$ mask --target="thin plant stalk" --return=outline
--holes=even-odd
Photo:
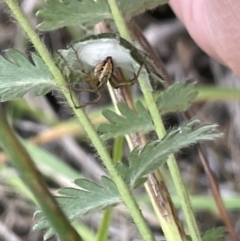
[[[194,215],[189,198],[184,185],[182,181],[175,157],[171,155],[168,160],[167,163],[175,185],[176,189],[181,200],[182,207],[184,212],[191,236],[193,241],[201,241],[201,237]],[[164,127],[151,91],[148,88],[144,80],[139,79],[139,83],[144,96],[144,98],[148,107],[154,123],[158,137],[161,139],[163,138],[166,132]],[[131,38],[126,26],[124,19],[118,7],[116,0],[108,0],[108,3],[119,32],[122,37],[131,42]]]
[[[60,239],[63,241],[79,241],[82,239],[80,237],[71,225],[59,207],[56,201],[52,196],[43,181],[41,175],[37,169],[32,159],[20,141],[17,137],[7,121],[4,113],[2,107],[0,107],[0,134],[1,144],[3,148],[8,155],[18,171],[22,179],[27,185],[34,197],[46,216],[52,224],[53,227],[59,235]]]
[[[130,213],[143,239],[147,241],[154,241],[154,238],[137,204],[127,186],[115,168],[114,164],[102,142],[96,132],[90,120],[82,109],[75,110],[72,100],[69,93],[66,88],[62,91],[66,99],[73,110],[80,123],[84,128],[86,132],[91,140],[97,151],[118,189],[123,201],[129,210]],[[62,88],[66,85],[65,80],[61,72],[57,67],[54,62],[46,48],[36,33],[31,26],[19,7],[17,2],[13,0],[4,0],[23,29],[24,29],[35,48],[38,52],[49,69],[53,76],[58,86]],[[73,96],[73,101],[77,101],[75,96]]]

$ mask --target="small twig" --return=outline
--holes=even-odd
[[[199,156],[203,166],[204,170],[207,175],[212,193],[220,215],[224,223],[228,230],[230,238],[233,241],[238,241],[239,239],[237,237],[233,227],[227,213],[223,203],[219,189],[217,177],[216,176],[210,168],[206,157],[204,154],[202,147],[200,144],[197,144],[197,148]]]

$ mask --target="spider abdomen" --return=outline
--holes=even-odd
[[[94,70],[94,78],[95,76],[98,80],[97,86],[98,88],[99,89],[107,83],[111,77],[113,73],[114,66],[113,65],[112,57],[111,56],[107,56],[105,60],[96,65],[95,69]]]

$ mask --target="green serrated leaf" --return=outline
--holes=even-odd
[[[2,56],[0,56],[0,101],[6,101],[15,99],[23,97],[27,92],[32,91],[37,95],[41,95],[45,94],[51,90],[56,88],[55,83],[51,74],[48,69],[43,62],[42,59],[35,54],[32,53],[31,57],[32,57],[33,64],[22,54],[16,50],[10,49],[5,52],[7,56],[12,62],[6,59]]]
[[[220,241],[225,239],[223,239],[224,237],[224,233],[226,232],[226,228],[224,227],[219,227],[212,230],[209,230],[205,232],[202,238],[202,241]]]
[[[226,233],[226,228],[224,227],[217,227],[217,228],[210,230],[206,231],[202,236],[202,241],[223,241],[224,239],[224,233]],[[189,236],[187,236],[185,240],[188,241],[192,241],[192,238]]]
[[[54,230],[50,228],[51,229],[48,229],[46,233],[44,235],[44,240],[47,240],[48,239],[55,234]]]
[[[155,128],[151,120],[151,117],[149,113],[139,100],[136,104],[136,112],[133,111],[128,107],[125,104],[121,103],[118,106],[121,115],[116,114],[114,111],[108,110],[103,111],[103,114],[110,123],[105,123],[100,125],[98,129],[99,132],[103,133],[102,139],[105,140],[115,137],[122,136],[133,133],[146,133],[155,129]],[[184,111],[189,108],[190,105],[197,95],[198,92],[194,89],[194,84],[187,84],[185,80],[174,84],[160,94],[157,98],[157,105],[161,114],[169,112],[180,111]]]
[[[154,129],[154,126],[151,120],[151,117],[149,113],[145,108],[140,101],[137,101],[135,106],[136,110],[136,112],[132,111],[126,104],[122,103],[118,103],[118,108],[121,114],[122,115],[119,115],[114,112],[110,110],[106,110],[102,113],[106,119],[108,119],[110,123],[109,124],[103,123],[105,124],[100,124],[98,130],[99,132],[103,133],[102,138],[104,140],[115,137],[122,136],[132,133],[146,133]]]
[[[108,6],[107,1],[103,0],[96,0],[98,1],[90,0],[61,0],[47,0],[47,5],[45,9],[41,10],[36,15],[43,18],[43,22],[38,25],[39,30],[52,30],[66,26],[72,26],[81,25],[85,24],[91,26],[103,20],[112,19],[112,15]],[[130,1],[122,0],[118,1],[118,5],[124,16],[125,20],[130,20],[134,16],[144,12],[144,11],[155,8],[160,5],[167,3],[167,0],[140,0]]]
[[[222,135],[216,131],[217,125],[207,125],[199,127],[199,121],[195,120],[188,123],[184,126],[173,129],[167,133],[165,137],[160,141],[153,141],[148,144],[142,149],[142,151],[140,147],[135,148],[131,153],[129,160],[129,167],[122,163],[118,163],[117,167],[126,182],[133,188],[140,182],[141,183],[144,176],[154,171],[160,166],[166,162],[168,156],[178,151],[182,148],[200,141],[209,140],[213,140]]]
[[[106,177],[102,177],[102,186],[97,185],[95,183],[85,179],[76,179],[74,183],[82,189],[70,188],[63,188],[58,191],[62,196],[57,197],[57,201],[62,208],[64,212],[70,220],[74,220],[79,217],[87,213],[106,208],[117,204],[121,202],[120,196],[116,187],[114,183],[110,179]],[[43,219],[33,227],[36,229],[43,229],[48,228],[46,236],[48,239],[54,232],[51,227],[47,219]],[[42,214],[41,211],[37,213]]]
[[[140,14],[148,10],[153,9],[168,2],[168,0],[130,0],[132,1],[121,0],[120,3],[120,8],[126,20],[130,20],[132,17]]]
[[[156,100],[157,105],[160,112],[162,114],[166,113],[179,111],[179,112],[187,110],[190,106],[192,102],[196,97],[198,93],[195,88],[193,83],[191,84],[187,84],[186,80],[184,80],[179,82],[172,85],[164,91],[160,93]]]
[[[49,0],[46,2],[47,6],[45,9],[41,10],[37,13],[37,16],[43,18],[43,22],[38,25],[39,30],[52,30],[66,26],[73,26],[86,24],[92,26],[97,23],[103,20],[111,18],[111,14],[108,6],[106,0],[100,0],[96,1],[92,0],[66,0],[62,1],[56,0]]]

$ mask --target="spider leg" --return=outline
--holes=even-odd
[[[61,55],[61,53],[57,51],[57,53],[67,67],[70,73],[68,76],[64,74],[63,69],[63,67],[62,69],[60,65],[59,67],[60,71],[61,71],[65,78],[66,82],[66,86],[69,91],[70,97],[74,105],[74,107],[76,106],[75,102],[74,102],[72,94],[73,88],[69,81],[70,75],[73,74],[74,76],[74,72],[73,70],[69,65],[65,58]]]
[[[73,100],[72,96],[71,94],[71,99],[74,105],[74,108],[77,109],[83,108],[89,105],[96,103],[101,99],[101,95],[100,92],[94,92],[98,95],[97,96],[94,100],[90,101],[87,103],[80,105],[76,105],[74,101]],[[83,91],[86,92],[88,91]]]
[[[95,93],[97,94],[97,96],[94,100],[90,101],[87,103],[80,106],[78,106],[78,108],[82,108],[88,106],[86,105],[90,105],[96,103],[101,99],[101,95],[99,91]]]
[[[141,64],[136,75],[134,72],[134,77],[132,79],[127,82],[128,83],[135,84],[139,76],[143,66],[143,64]]]
[[[69,92],[71,100],[73,104],[75,109],[83,108],[84,107],[91,104],[96,103],[101,99],[101,96],[100,91],[108,80],[108,76],[103,75],[101,79],[100,80],[99,76],[95,76],[95,72],[87,72],[82,68],[80,59],[74,46],[71,46],[72,49],[79,63],[81,74],[77,73],[74,69],[70,67],[69,63],[60,52],[56,52],[60,55],[59,66],[60,71],[64,72],[64,68],[67,68],[68,72],[62,74],[65,76],[66,82],[66,86]],[[78,93],[85,92],[94,93],[96,98],[93,100],[83,104],[76,103],[76,100],[73,95],[74,92],[80,92]],[[81,85],[77,86],[75,85],[78,83],[84,83],[82,82],[88,83],[89,87],[88,89],[81,88]]]
[[[111,78],[109,80],[113,88],[119,88],[124,86],[128,86],[132,85],[136,83],[140,73],[143,66],[143,65],[142,63],[138,70],[137,74],[134,73],[134,77],[128,81],[123,82],[119,82],[119,81],[115,75],[116,74],[112,74]]]
[[[78,92],[88,92],[95,93],[99,90],[101,89],[101,85],[100,87],[98,86],[93,86],[89,85],[94,88],[90,89],[84,89],[79,87],[73,86],[70,85],[69,87],[70,89],[75,91]],[[87,82],[89,81],[85,81],[83,82]]]
[[[82,67],[81,62],[76,49],[72,46],[74,45],[71,45],[71,47],[73,50],[75,54],[80,67],[80,70],[81,72],[86,74],[86,72]]]
[[[94,89],[83,89],[77,88],[70,86],[69,85],[70,96],[72,101],[74,105],[74,108],[77,109],[86,107],[88,105],[96,103],[101,99],[101,95],[98,88],[97,87]],[[73,99],[72,93],[73,89],[76,90],[76,89],[80,92],[87,92],[94,93],[98,96],[92,101],[89,101],[88,103],[81,105],[76,105],[76,104]]]
[[[67,77],[66,79],[68,83],[68,78],[71,74],[74,75],[74,71],[69,65],[66,59],[62,56],[60,52],[57,51],[57,53],[61,59],[64,63],[67,68],[68,68],[69,72],[70,73],[66,75],[63,71],[64,71],[64,66],[62,67],[63,66],[58,66],[58,67],[64,76]]]

